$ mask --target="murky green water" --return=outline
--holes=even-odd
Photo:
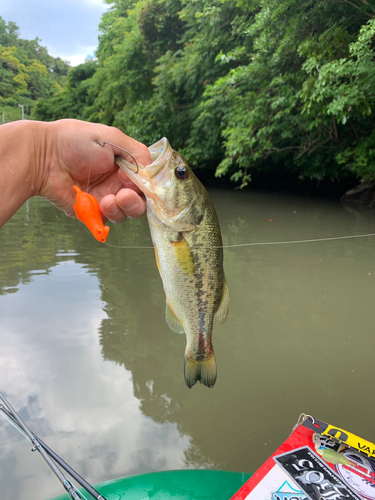
[[[200,385],[188,390],[183,379],[184,336],[169,331],[164,319],[165,300],[152,249],[119,249],[97,243],[80,222],[72,220],[42,200],[33,199],[0,232],[0,387],[34,432],[92,483],[121,476],[159,470],[203,467],[242,471],[254,471],[289,434],[302,411],[375,441],[373,386],[375,372],[374,331],[375,237],[308,243],[233,248],[225,250],[225,268],[231,296],[231,312],[225,325],[213,333],[219,378],[212,391]],[[337,202],[245,192],[211,191],[220,220],[225,244],[298,240],[375,232],[373,212],[349,210]],[[38,455],[30,453],[31,445],[4,420],[0,419],[0,483],[2,500],[41,500],[61,493],[60,485]],[[150,245],[146,218],[111,228],[108,241],[112,245]]]

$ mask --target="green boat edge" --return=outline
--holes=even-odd
[[[207,499],[228,500],[236,493],[253,473],[248,473],[200,469],[177,470],[156,472],[120,478],[98,484],[93,487],[108,500],[159,500],[171,498],[181,500],[203,500]],[[65,500],[69,498],[67,493],[50,500]],[[92,496],[84,491],[85,498],[92,500]]]

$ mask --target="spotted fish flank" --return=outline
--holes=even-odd
[[[189,389],[198,381],[209,387],[214,386],[217,375],[216,362],[212,344],[212,330],[225,322],[229,309],[229,295],[223,269],[223,255],[221,234],[215,210],[206,190],[196,177],[182,156],[171,148],[167,140],[164,138],[149,148],[154,163],[148,166],[138,165],[138,173],[133,165],[120,157],[116,157],[116,162],[145,194],[147,201],[147,215],[154,246],[157,264],[162,279],[166,297],[166,321],[173,331],[186,334],[187,342],[185,353],[185,381]]]

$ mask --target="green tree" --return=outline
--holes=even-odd
[[[26,117],[29,117],[37,100],[42,97],[50,97],[60,88],[69,70],[69,65],[58,58],[56,59],[50,56],[45,48],[40,46],[38,38],[31,41],[19,38],[19,30],[17,25],[13,22],[6,23],[0,16],[0,111],[4,112],[6,121],[13,121],[21,118],[21,112],[17,104],[23,103]]]
[[[315,65],[310,58],[318,58],[321,64],[348,55],[348,48],[366,17],[364,10],[345,3],[330,1],[316,2],[309,0],[297,2],[293,0],[283,1],[269,0],[265,2],[256,2],[237,4],[252,15],[237,24],[239,30],[248,37],[246,51],[240,45],[232,52],[219,54],[218,62],[226,63],[234,59],[242,63],[237,67],[229,70],[226,76],[218,80],[205,91],[202,103],[202,112],[196,123],[198,137],[202,134],[205,124],[205,119],[218,109],[222,109],[221,130],[225,155],[218,168],[217,175],[232,173],[232,179],[247,184],[253,172],[278,169],[289,170],[300,176],[321,179],[325,177],[340,178],[346,173],[336,159],[337,151],[347,132],[320,106],[306,106],[306,90],[311,83],[311,74],[308,70]]]
[[[375,55],[374,50],[375,28],[375,19],[371,19],[361,27],[359,34],[348,46],[349,50],[347,57],[327,59],[322,61],[321,52],[314,51],[314,44],[307,44],[303,50],[309,50],[309,57],[304,65],[304,69],[310,77],[305,81],[302,93],[302,98],[305,103],[304,108],[309,115],[313,114],[322,116],[327,120],[331,120],[332,125],[331,135],[337,144],[335,160],[342,168],[355,172],[362,181],[371,181],[375,179],[375,136],[373,128],[373,116],[375,100],[375,91],[373,82],[375,81]]]
[[[66,85],[58,90],[52,97],[48,98],[39,99],[35,107],[32,117],[38,120],[51,121],[64,118],[88,119],[96,96],[91,91],[92,84],[91,79],[95,72],[97,64],[95,60],[90,60],[71,69],[67,78]]]
[[[166,135],[173,146],[181,151],[192,165],[214,171],[218,177],[228,174],[232,180],[244,186],[256,175],[285,175],[301,178],[340,180],[348,176],[353,179],[372,180],[375,172],[373,119],[374,33],[375,8],[366,0],[203,0],[106,0],[111,9],[103,15],[96,64],[78,77],[79,86],[69,77],[62,91],[52,98],[46,97],[38,104],[36,116],[42,119],[54,119],[69,116],[115,125],[130,135],[148,144]],[[19,89],[26,87],[21,71],[16,82]],[[7,37],[15,36],[14,26],[7,30]],[[10,79],[3,79],[5,93]]]

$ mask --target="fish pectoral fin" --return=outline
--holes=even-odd
[[[216,328],[222,325],[225,321],[228,315],[229,311],[230,303],[229,290],[225,279],[224,281],[222,299],[219,307],[214,316],[213,328]]]
[[[167,301],[166,304],[166,321],[170,329],[176,333],[182,334],[185,333],[184,327],[180,321],[175,314]]]

